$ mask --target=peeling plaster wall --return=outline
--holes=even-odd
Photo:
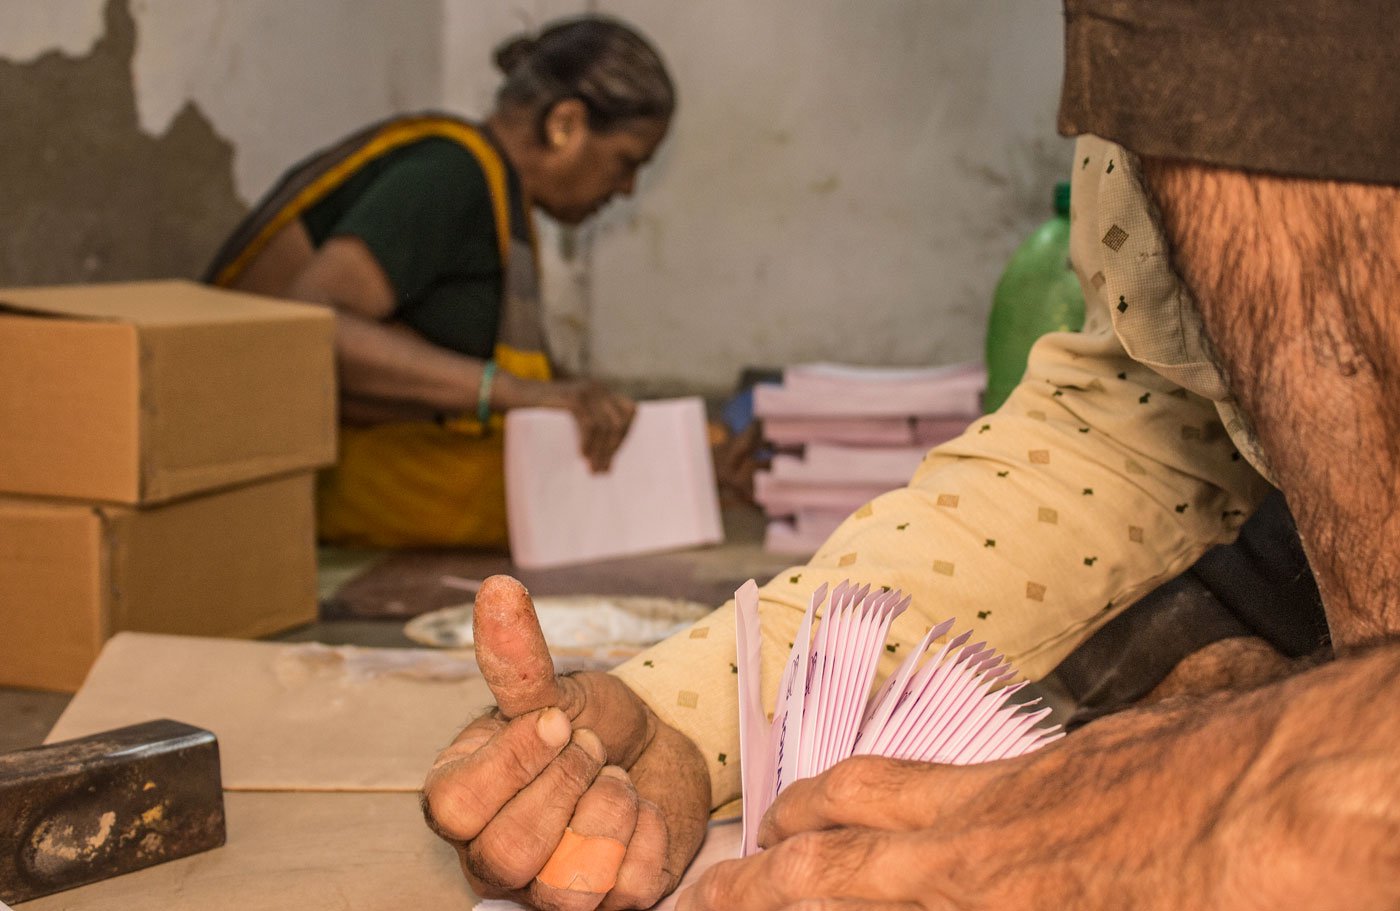
[[[182,105],[193,101],[235,145],[235,182],[241,199],[254,200],[294,161],[373,120],[397,112],[438,106],[441,76],[442,0],[347,0],[304,2],[277,0],[131,0],[138,24],[138,52],[132,68],[142,128],[149,133],[161,133]]]
[[[336,3],[288,3],[281,0],[0,0],[0,156],[0,210],[7,215],[0,237],[0,284],[30,284],[168,276],[195,276],[246,209],[292,161],[377,117],[440,103],[442,0],[340,0]]]
[[[21,62],[0,61],[0,142],[0,285],[44,284],[194,274],[243,210],[229,179],[233,151],[196,109],[184,105],[161,134],[154,137],[139,130],[129,67],[135,44],[135,25],[124,5],[113,3],[92,36],[91,4],[67,5],[73,18],[48,20],[46,36],[58,47]],[[38,44],[6,29],[5,50]]]
[[[103,0],[67,0],[63,2],[26,2],[22,0],[12,0],[0,5],[6,25],[0,32],[0,56],[19,62],[28,62],[51,50],[70,56],[87,55],[103,32]]]

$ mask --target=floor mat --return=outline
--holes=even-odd
[[[433,610],[471,602],[474,594],[466,584],[503,572],[519,578],[534,595],[635,595],[685,599],[717,606],[732,598],[735,590],[750,577],[762,583],[787,568],[791,558],[762,551],[764,521],[761,511],[747,507],[725,509],[726,544],[548,569],[525,570],[514,566],[506,553],[435,550],[393,552],[322,549],[322,577],[322,587],[321,620],[405,620]],[[337,573],[333,581],[327,572]]]

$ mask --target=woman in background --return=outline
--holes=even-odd
[[[560,379],[548,356],[541,310],[532,210],[536,207],[567,226],[581,223],[617,195],[627,195],[666,133],[676,105],[673,83],[654,47],[632,29],[612,19],[592,16],[555,22],[533,38],[519,37],[498,47],[494,60],[505,75],[492,114],[481,125],[442,115],[400,116],[371,126],[293,167],[224,244],[205,279],[223,287],[324,304],[334,308],[342,425],[338,465],[323,474],[318,485],[318,529],[324,541],[384,547],[427,546],[500,547],[507,541],[500,414],[515,407],[546,406],[568,408],[578,421],[583,452],[595,470],[606,470],[632,419],[635,403],[591,380]]]

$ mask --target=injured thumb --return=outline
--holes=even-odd
[[[476,657],[484,678],[492,692],[502,713],[509,719],[531,711],[559,704],[561,695],[556,680],[553,664],[529,594],[519,581],[507,575],[496,575],[485,580],[476,596],[473,622]]]

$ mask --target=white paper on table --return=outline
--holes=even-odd
[[[570,413],[556,409],[519,409],[507,412],[505,428],[505,467],[509,534],[513,562],[524,568],[543,568],[719,542],[723,540],[716,485],[702,402],[698,397],[640,403],[628,434],[606,474],[593,474],[581,453],[576,421]]]

